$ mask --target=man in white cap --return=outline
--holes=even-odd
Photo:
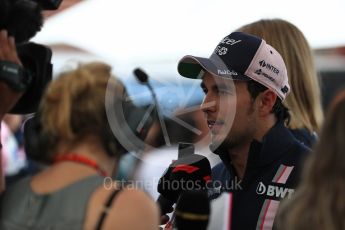
[[[308,151],[306,147],[297,141],[283,123],[288,122],[289,114],[282,102],[290,91],[286,67],[280,54],[262,39],[240,32],[233,32],[222,40],[209,58],[186,56],[181,59],[178,65],[179,74],[188,78],[202,79],[201,86],[205,94],[204,100],[201,106],[211,133],[211,150],[221,158],[222,162],[212,169],[213,186],[220,192],[227,191],[224,218],[225,222],[220,224],[226,229],[271,229],[280,200],[291,196],[296,185],[302,161]]]

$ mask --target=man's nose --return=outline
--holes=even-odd
[[[201,105],[201,109],[204,113],[215,112],[217,109],[217,105],[216,101],[211,95],[207,94],[206,94]]]

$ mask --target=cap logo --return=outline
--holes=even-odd
[[[226,37],[219,43],[224,44],[231,45],[231,46],[242,41],[243,40],[239,40],[231,39],[228,37]]]
[[[288,88],[286,85],[282,88],[281,87],[281,91],[285,94],[287,93],[289,89]]]
[[[265,62],[264,60],[261,60],[259,63],[261,67],[264,67],[269,70],[278,75],[279,74],[279,70],[277,68],[270,64]]]
[[[262,75],[268,79],[273,82],[275,81],[275,79],[261,70],[262,69],[259,69],[254,72],[258,75]]]
[[[239,74],[233,70],[229,70],[225,69],[226,70],[220,70],[218,69],[217,71],[219,75],[227,75],[236,76]]]
[[[227,53],[228,49],[225,47],[217,46],[215,50],[215,54],[216,53],[220,56],[225,55]]]

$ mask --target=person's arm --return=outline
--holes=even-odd
[[[22,66],[21,62],[18,57],[14,39],[13,37],[9,37],[6,30],[1,30],[0,33],[0,61],[10,61],[18,65]],[[15,91],[4,81],[0,81],[0,96],[1,100],[0,105],[0,120],[2,120],[5,114],[15,105],[22,95],[24,93]]]
[[[0,61],[10,61],[18,65],[22,66],[22,65],[17,54],[14,38],[8,36],[7,31],[1,29],[0,34]],[[0,122],[8,111],[15,105],[22,95],[22,92],[17,92],[10,88],[6,82],[0,80]],[[0,192],[4,190],[4,178],[2,166],[2,153],[1,138],[0,141]],[[1,133],[1,126],[0,131]]]

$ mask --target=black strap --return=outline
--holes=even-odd
[[[5,81],[13,90],[21,92],[25,91],[30,84],[32,80],[32,78],[28,71],[27,72],[24,68],[13,62],[2,60],[4,61],[0,61],[0,80]]]
[[[114,190],[108,199],[105,205],[104,204],[104,208],[100,217],[96,226],[96,230],[101,230],[101,228],[108,213],[110,209],[110,207],[113,201],[117,195],[121,190]]]

